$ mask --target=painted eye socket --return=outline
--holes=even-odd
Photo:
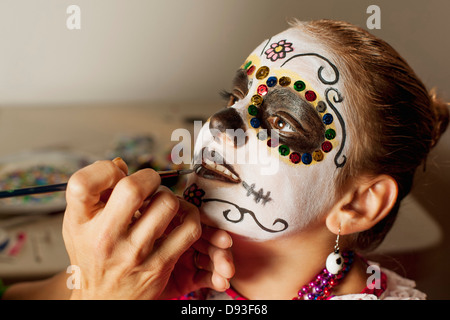
[[[268,118],[268,122],[270,123],[273,128],[281,132],[288,133],[292,133],[296,131],[291,124],[281,117],[279,116],[272,116]]]

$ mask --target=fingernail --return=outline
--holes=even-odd
[[[112,160],[114,162],[118,161],[122,161],[124,160],[120,157],[117,157]]]

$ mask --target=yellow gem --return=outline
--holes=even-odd
[[[315,151],[314,151],[312,155],[314,160],[318,162],[322,161],[324,157],[323,153],[321,152],[323,151],[317,150]]]

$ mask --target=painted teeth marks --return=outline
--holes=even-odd
[[[237,176],[224,166],[220,164],[218,164],[209,159],[204,159],[203,166],[204,167],[209,170],[215,172],[219,174],[227,177],[236,182],[240,182],[240,180],[238,176]],[[201,167],[199,167],[196,171],[197,174],[200,171]]]

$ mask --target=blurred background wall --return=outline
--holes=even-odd
[[[345,0],[338,1],[320,0],[311,1],[303,0],[174,0],[170,1],[134,0],[0,0],[0,121],[3,110],[22,109],[23,117],[17,119],[18,133],[25,120],[31,125],[35,113],[41,108],[51,107],[58,111],[44,111],[49,115],[65,117],[65,121],[71,121],[62,108],[84,108],[98,104],[123,108],[138,104],[157,111],[161,106],[172,106],[173,110],[188,114],[201,105],[202,113],[209,114],[223,105],[218,93],[229,86],[232,76],[250,52],[265,39],[287,28],[286,20],[293,17],[303,20],[326,18],[345,20],[365,28],[370,14],[365,12],[370,5],[378,5],[381,10],[381,29],[369,30],[388,42],[403,55],[429,88],[436,87],[440,95],[448,101],[450,97],[449,59],[450,1],[442,0],[415,1]],[[433,246],[399,253],[390,261],[395,266],[403,262],[402,272],[416,279],[420,289],[429,293],[430,298],[450,298],[447,289],[450,284],[447,274],[450,267],[449,249],[450,211],[447,200],[450,188],[450,134],[448,130],[429,158],[426,172],[418,172],[413,196],[418,205],[436,222],[442,232]],[[65,24],[69,16],[65,10],[74,3],[81,9],[81,30],[69,30]],[[404,241],[411,242],[418,236],[420,226],[415,229],[407,227],[402,236]],[[16,134],[16,145],[26,144],[30,137],[21,137]],[[2,144],[3,152],[11,145]],[[101,121],[108,121],[105,115]]]
[[[57,104],[100,101],[127,101],[176,102],[197,101],[217,102],[219,89],[229,86],[231,76],[250,52],[265,39],[287,28],[286,19],[296,17],[303,20],[323,18],[342,19],[364,27],[369,16],[366,12],[368,5],[377,4],[381,10],[381,29],[371,31],[393,45],[407,60],[430,87],[437,86],[446,94],[450,84],[448,76],[450,43],[448,39],[450,2],[444,0],[414,1],[317,0],[313,1],[301,0],[171,0],[94,0],[0,0],[0,57],[0,105],[24,105]],[[66,26],[66,9],[72,3],[81,8],[81,30],[69,30]]]

